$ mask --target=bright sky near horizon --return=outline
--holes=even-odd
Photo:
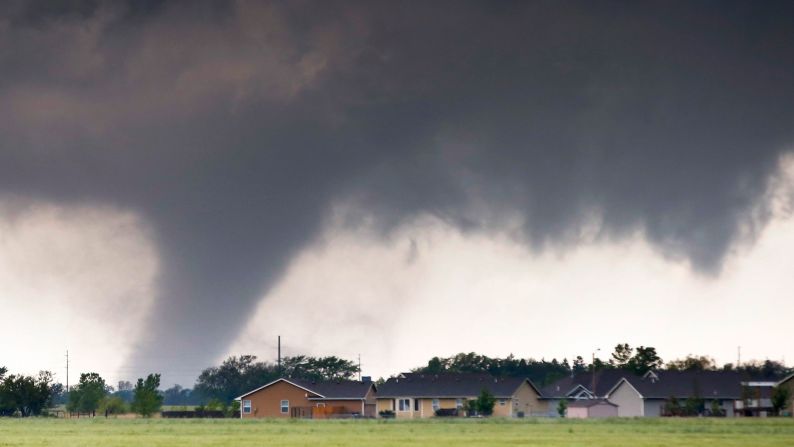
[[[720,363],[735,362],[739,345],[744,359],[794,359],[794,347],[788,340],[793,309],[790,253],[794,252],[794,217],[791,213],[792,163],[788,164],[772,195],[774,216],[755,243],[735,249],[720,275],[712,277],[693,272],[685,261],[663,258],[638,235],[624,240],[583,244],[572,250],[547,250],[539,254],[514,241],[508,234],[464,233],[431,216],[418,217],[384,237],[365,228],[347,229],[332,220],[322,237],[295,257],[283,278],[261,302],[227,354],[254,354],[267,361],[275,357],[277,335],[283,336],[283,354],[336,355],[354,360],[361,354],[364,374],[383,377],[420,365],[433,356],[472,351],[497,356],[569,359],[601,349],[597,356],[606,359],[615,343],[654,346],[665,360],[690,354],[711,355]],[[98,371],[112,383],[146,374],[123,364],[135,343],[155,295],[154,285],[158,267],[157,251],[144,224],[132,214],[118,210],[62,207],[40,203],[0,222],[0,302],[5,333],[15,341],[4,345],[0,360],[14,372],[33,373],[43,368],[54,371],[58,380],[65,381],[65,350],[70,349],[72,382],[83,372]],[[191,361],[176,353],[171,358],[157,359],[166,384],[177,383],[190,388],[198,372],[182,366]]]

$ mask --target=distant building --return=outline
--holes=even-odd
[[[575,376],[562,378],[546,386],[541,389],[542,398],[547,404],[547,411],[546,416],[553,417],[560,416],[557,410],[560,400],[568,401],[570,407],[573,402],[596,399],[605,399],[608,392],[625,376],[634,376],[632,372],[619,369],[602,369],[595,371],[595,375],[591,372],[582,373]]]
[[[375,397],[377,390],[372,381],[332,381],[316,382],[287,378],[281,378],[239,396],[236,400],[240,401],[240,417],[244,419],[249,418],[324,418],[375,417]]]
[[[540,390],[527,378],[496,378],[487,374],[455,374],[451,373],[435,374],[405,373],[389,379],[379,387],[377,398],[377,412],[393,412],[396,418],[430,418],[439,414],[459,416],[467,415],[467,402],[478,398],[484,388],[497,398],[492,415],[504,417],[520,417],[547,413],[546,404],[540,398]]]
[[[567,408],[566,417],[575,419],[578,418],[597,418],[618,417],[618,406],[604,399],[585,399],[575,401],[569,404]]]
[[[741,383],[742,387],[742,398],[736,401],[735,410],[737,415],[751,417],[765,417],[773,414],[774,409],[771,398],[773,390],[777,382],[766,380],[759,380],[755,381],[744,381]]]
[[[775,386],[780,387],[787,388],[789,391],[789,399],[786,406],[786,411],[787,411],[794,416],[794,373],[788,376],[777,382]]]
[[[741,378],[739,373],[730,371],[655,371],[646,373],[643,377],[630,376],[622,377],[607,394],[609,401],[618,405],[618,415],[622,417],[651,417],[668,415],[672,404],[685,405],[688,399],[702,399],[702,413],[709,415],[713,406],[719,407],[719,413],[714,416],[734,416],[736,402],[741,400],[742,394]]]

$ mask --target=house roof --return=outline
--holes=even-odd
[[[482,389],[486,389],[498,398],[510,398],[523,382],[527,382],[535,391],[540,392],[529,379],[516,377],[510,378],[497,378],[487,374],[455,374],[451,373],[435,374],[403,373],[396,377],[392,377],[378,388],[378,398],[414,397],[423,398],[455,398],[476,396],[480,394]]]
[[[617,407],[617,405],[605,399],[588,399],[586,400],[580,400],[574,401],[568,404],[568,408],[589,408],[598,405],[607,405]]]
[[[571,398],[575,394],[574,390],[583,388],[592,393],[593,374],[590,372],[576,375],[575,377],[566,377],[558,380],[542,388],[541,393],[544,398]],[[633,372],[617,369],[605,369],[596,371],[595,376],[595,395],[598,397],[604,397],[609,391],[623,376],[633,376]]]
[[[742,393],[741,374],[731,371],[656,371],[656,378],[648,377],[626,376],[607,393],[610,394],[624,381],[628,382],[644,399],[666,399],[673,397],[680,399],[684,399],[698,395],[702,398],[740,399]]]
[[[310,389],[326,399],[364,399],[369,391],[374,385],[372,382],[344,381],[331,381],[315,382],[300,380],[294,380],[294,382],[305,388]]]
[[[286,378],[280,378],[248,392],[234,399],[239,400],[249,395],[280,382],[285,382],[302,389],[311,394],[308,398],[313,399],[341,400],[350,399],[364,399],[369,391],[374,385],[372,382],[362,382],[342,380],[336,381],[309,381],[300,379]]]
[[[777,382],[776,386],[779,386],[787,382],[793,378],[794,378],[794,374],[791,374],[783,378],[778,382]]]

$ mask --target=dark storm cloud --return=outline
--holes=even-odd
[[[525,219],[521,237],[534,247],[575,244],[580,230],[598,216],[601,237],[620,238],[640,230],[664,256],[686,259],[700,272],[717,273],[728,250],[766,222],[762,198],[781,155],[794,137],[794,11],[790,2],[529,3],[525,2],[284,2],[130,2],[10,3],[0,5],[0,192],[7,195],[67,203],[110,204],[138,211],[153,227],[161,259],[159,298],[133,364],[157,366],[178,352],[183,364],[199,367],[223,351],[244,324],[258,298],[276,281],[293,254],[316,237],[333,203],[346,202],[375,217],[385,230],[419,213],[433,213],[465,229],[486,230],[507,215]]]

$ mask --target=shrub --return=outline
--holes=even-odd
[[[720,404],[718,400],[712,400],[710,406],[710,410],[711,416],[717,417],[721,417],[725,415],[725,413]]]
[[[127,404],[123,400],[123,399],[117,396],[106,396],[100,401],[99,408],[99,412],[108,415],[114,415],[123,414],[128,411]]]
[[[771,398],[772,403],[775,413],[780,415],[783,409],[784,411],[788,405],[790,397],[790,393],[789,389],[781,386],[776,386],[773,390]]]
[[[473,400],[468,400],[466,403],[466,407],[467,415],[471,417],[477,415],[477,400],[475,399]]]
[[[486,416],[491,415],[496,402],[495,398],[491,392],[484,388],[483,388],[479,396],[476,401],[476,404],[478,413]]]
[[[566,416],[568,404],[567,400],[563,399],[559,403],[557,407],[557,411],[560,417],[564,418]]]

